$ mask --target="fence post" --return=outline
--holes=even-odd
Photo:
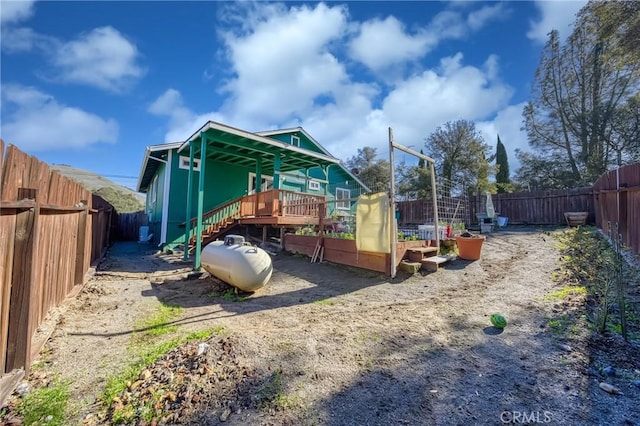
[[[39,207],[36,203],[33,207],[22,210],[16,214],[16,221],[14,255],[12,277],[11,299],[9,311],[9,322],[7,356],[5,371],[22,368],[28,373],[31,359],[31,346],[32,334],[35,328],[38,312],[38,305],[39,297],[35,294],[37,290],[37,268],[38,264],[35,260],[35,256],[38,252],[38,240],[37,236],[39,217]]]
[[[76,236],[76,245],[75,270],[74,285],[82,284],[84,280],[85,268],[85,250],[87,230],[87,221],[88,207],[84,207],[86,208],[79,213],[78,224]]]

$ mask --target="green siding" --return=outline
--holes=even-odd
[[[154,235],[152,241],[157,244],[160,241],[161,233],[162,207],[163,201],[165,174],[166,168],[165,164],[160,164],[150,186],[146,199],[149,233]]]
[[[222,204],[247,194],[249,173],[255,172],[255,166],[249,167],[231,165],[215,161],[208,160],[206,164],[204,204],[204,211],[208,211]],[[184,242],[185,226],[179,226],[185,222],[187,197],[188,170],[179,168],[179,160],[180,156],[175,149],[171,156],[171,182],[170,187],[167,226],[166,248],[172,248]],[[353,188],[357,187],[352,177],[337,165],[329,167],[329,186],[322,182],[318,191],[310,190],[305,186],[306,170],[302,170],[284,175],[284,181],[281,185],[281,189],[318,195],[326,195],[330,199],[335,199],[335,188],[352,189],[351,196],[356,197]],[[162,207],[166,166],[162,163],[157,172],[157,193],[155,203],[151,202],[151,197],[147,196],[150,230],[154,235],[154,241],[160,241],[161,231]],[[192,215],[197,213],[197,184],[200,172],[194,172],[194,185],[190,200]],[[324,181],[326,177],[321,167],[309,168],[309,178]],[[309,149],[316,147],[300,133],[302,147]],[[289,135],[279,135],[278,139],[289,141]],[[329,216],[333,211],[335,204],[329,204]],[[188,151],[182,151],[182,156],[188,156]],[[321,152],[317,147],[314,151]]]
[[[296,136],[300,138],[300,148],[307,149],[307,150],[319,153],[324,153],[318,146],[306,137],[303,133],[299,132],[293,132],[289,133],[281,134],[276,135],[268,136],[269,138],[273,139],[290,144],[292,139],[291,136]]]

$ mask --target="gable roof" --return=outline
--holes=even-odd
[[[302,127],[299,126],[294,128],[280,129],[256,132],[256,134],[264,136],[272,136],[293,133],[297,132],[301,133],[323,152],[327,155],[332,155],[316,140]],[[344,162],[340,160],[339,164],[342,169],[353,179],[360,185],[368,191],[370,191],[369,187],[365,184],[350,170],[348,168]]]
[[[263,171],[274,170],[276,162],[281,160],[279,170],[283,172],[334,164],[339,164],[340,160],[332,156],[302,148],[271,138],[246,131],[219,123],[213,121],[209,121],[184,142],[179,148],[178,152],[186,151],[193,142],[194,158],[201,158],[201,135],[205,134],[207,145],[207,158],[211,158],[228,163],[248,166],[255,164],[259,157]]]
[[[182,142],[176,142],[172,143],[168,143],[155,145],[151,145],[146,147],[141,168],[138,179],[137,186],[137,192],[146,192],[150,184],[152,179],[155,174],[160,163],[166,162],[166,155],[169,150],[176,149],[181,146]]]

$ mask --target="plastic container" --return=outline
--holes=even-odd
[[[506,227],[508,223],[508,218],[506,217],[498,216],[497,219],[497,223],[499,227]]]

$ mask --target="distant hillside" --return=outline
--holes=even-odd
[[[60,164],[54,164],[49,166],[64,176],[79,183],[89,190],[103,198],[115,207],[119,213],[125,213],[138,211],[144,209],[145,201],[145,196],[130,189],[116,183],[104,177],[89,171],[83,170]]]

